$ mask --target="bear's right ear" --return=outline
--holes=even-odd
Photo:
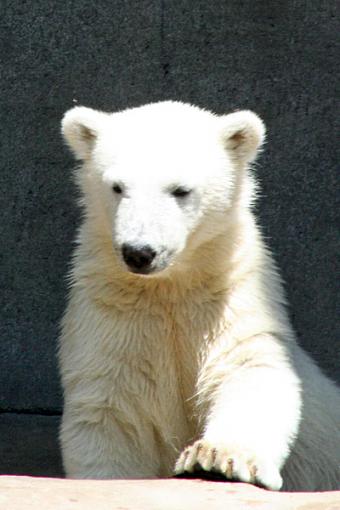
[[[103,118],[107,118],[108,114],[85,107],[75,107],[68,111],[67,111],[62,120],[62,134],[65,140],[75,155],[76,159],[86,161],[90,156],[99,133],[100,128],[103,122]]]

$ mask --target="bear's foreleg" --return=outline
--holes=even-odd
[[[141,423],[129,421],[122,423],[115,419],[114,414],[110,409],[100,409],[94,410],[77,408],[76,406],[65,406],[60,434],[64,467],[67,477],[72,478],[114,479],[127,478],[153,478],[158,476],[160,467],[159,454],[154,439],[152,431]],[[143,438],[142,445],[139,437]]]
[[[202,437],[182,452],[175,466],[175,473],[192,472],[199,469],[221,473],[227,478],[252,483],[278,491],[282,484],[280,471],[288,455],[299,425],[301,403],[299,382],[290,364],[279,339],[271,334],[258,334],[253,337],[237,343],[233,349],[227,350],[228,338],[220,338],[213,347],[202,370],[198,383],[199,404],[205,417]]]

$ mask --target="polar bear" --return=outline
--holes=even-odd
[[[256,223],[252,209],[256,186],[250,166],[264,140],[265,128],[259,117],[247,110],[219,116],[185,103],[166,101],[111,114],[77,106],[67,112],[62,123],[63,136],[80,164],[75,173],[83,214],[71,269],[69,302],[63,318],[59,357],[64,397],[64,409],[60,434],[64,466],[67,476],[73,478],[136,478],[165,477],[200,471],[218,473],[227,479],[252,483],[274,490],[306,491],[340,489],[340,399],[338,389],[297,345],[285,308],[285,298],[277,270]]]

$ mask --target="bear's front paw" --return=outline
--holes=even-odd
[[[222,474],[226,479],[250,483],[264,487],[273,490],[279,490],[282,485],[282,479],[278,469],[269,463],[259,459],[255,456],[245,451],[239,451],[213,445],[203,440],[198,440],[192,445],[186,448],[182,453],[176,463],[175,468],[175,474],[192,473],[196,471],[203,470],[209,472]]]

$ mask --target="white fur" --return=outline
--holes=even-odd
[[[164,102],[112,114],[77,107],[67,113],[63,121],[63,135],[77,158],[84,162],[75,175],[81,191],[84,213],[73,261],[69,301],[63,321],[60,345],[60,364],[65,400],[61,437],[65,470],[69,477],[92,478],[134,478],[167,476],[193,470],[198,465],[207,470],[221,471],[227,477],[260,484],[272,489],[301,490],[339,489],[340,438],[340,398],[336,386],[325,377],[296,343],[284,306],[284,296],[274,263],[263,242],[251,209],[254,188],[253,179],[248,169],[264,139],[264,125],[252,112],[238,112],[220,117],[192,106],[174,102]],[[136,247],[150,246],[156,254],[149,275],[134,274],[127,266],[121,253],[123,244]],[[173,190],[180,186],[191,192],[186,197],[174,197]],[[119,185],[121,193],[112,192],[112,185]]]

